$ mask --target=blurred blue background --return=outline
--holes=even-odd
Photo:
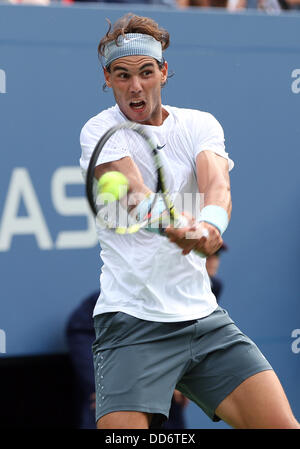
[[[0,141],[1,149],[0,180],[0,260],[1,268],[0,301],[1,357],[13,357],[67,352],[64,331],[67,317],[85,296],[97,289],[100,269],[99,250],[87,204],[78,164],[80,155],[79,132],[89,118],[115,103],[111,92],[102,92],[103,75],[97,56],[97,44],[107,28],[106,16],[113,22],[129,10],[122,5],[111,7],[89,5],[68,8],[53,5],[46,8],[0,5]],[[224,237],[229,249],[222,257],[219,275],[225,283],[220,304],[227,309],[242,330],[255,340],[275,369],[285,389],[296,416],[300,420],[300,394],[298,383],[300,368],[300,344],[296,338],[300,335],[299,292],[299,264],[300,244],[299,229],[300,207],[299,171],[300,161],[300,42],[299,38],[300,14],[288,13],[278,16],[268,16],[258,12],[230,14],[226,12],[194,9],[180,10],[131,5],[130,11],[152,17],[170,32],[171,44],[165,55],[171,71],[175,73],[163,91],[163,102],[174,106],[200,109],[211,112],[221,123],[225,132],[227,150],[235,163],[231,176],[233,204],[232,221]],[[187,410],[188,427],[193,428],[227,427],[224,423],[212,423],[191,403]]]

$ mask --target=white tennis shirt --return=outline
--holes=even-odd
[[[165,237],[144,231],[129,235],[119,235],[106,229],[97,228],[97,232],[101,248],[100,256],[103,262],[100,279],[101,292],[94,310],[94,316],[105,312],[120,311],[144,320],[167,322],[185,321],[206,316],[213,312],[217,306],[216,298],[212,292],[209,278],[206,269],[205,260],[192,252],[185,256],[181,255],[182,250]],[[161,126],[144,125],[157,140],[163,161],[167,187],[170,193],[180,193],[179,199],[187,198],[182,207],[195,215],[199,210],[199,195],[196,176],[196,157],[203,150],[212,151],[229,160],[229,170],[234,166],[225,150],[223,129],[217,120],[209,113],[196,110],[178,108],[170,106],[163,106],[169,114]],[[109,128],[127,119],[116,105],[94,116],[84,125],[80,137],[82,151],[80,164],[84,175],[87,170],[90,158],[97,141]],[[129,142],[120,132],[115,142],[113,138],[105,146],[111,146],[111,156],[106,160],[117,160],[133,152],[134,159],[140,170],[146,185],[154,189],[154,184],[149,167],[152,162],[146,151],[136,151],[140,146],[136,140],[141,138],[131,131],[132,137]],[[176,201],[179,210],[181,202]]]

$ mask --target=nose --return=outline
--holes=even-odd
[[[140,80],[138,76],[132,76],[131,79],[130,88],[130,92],[133,93],[140,93],[142,90],[142,88]]]

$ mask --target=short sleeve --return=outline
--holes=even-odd
[[[84,174],[87,171],[90,159],[95,147],[99,140],[113,124],[101,120],[96,116],[88,121],[81,130],[80,137],[81,153],[80,162],[80,166]],[[130,156],[128,146],[122,137],[122,130],[117,135],[113,135],[104,146],[100,154],[97,164],[118,160],[126,156]]]
[[[200,115],[194,117],[195,122],[194,123],[195,134],[194,157],[196,157],[202,151],[211,151],[227,159],[229,164],[229,170],[233,169],[234,163],[230,158],[228,154],[225,149],[225,143],[224,132],[222,127],[218,120],[210,113],[205,112]]]
[[[94,148],[97,142],[97,140],[96,136],[90,133],[88,128],[86,124],[82,129],[80,135],[81,154],[80,161],[80,166],[83,171],[87,171],[90,159]]]

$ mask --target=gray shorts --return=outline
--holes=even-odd
[[[96,339],[93,345],[96,391],[96,421],[105,414],[115,411],[139,411],[155,414],[164,415],[164,419],[168,418],[173,392],[175,387],[199,406],[212,420],[220,420],[215,414],[215,410],[222,400],[243,381],[250,376],[261,371],[273,369],[254,343],[240,331],[224,309],[218,307],[211,315],[200,319],[173,323],[145,321],[121,312],[104,313],[96,316],[94,320],[96,333]]]

